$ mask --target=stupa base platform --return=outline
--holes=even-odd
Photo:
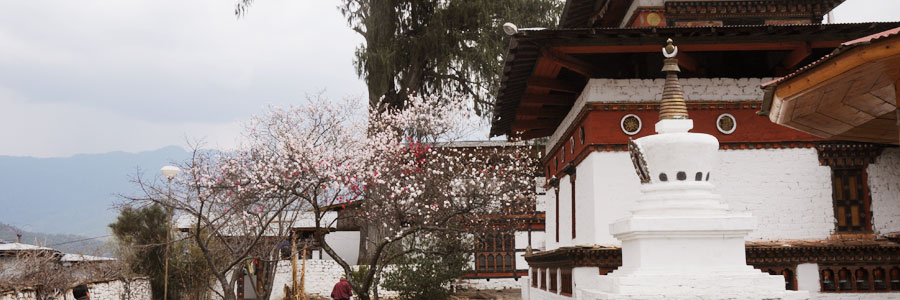
[[[801,300],[810,299],[807,291],[785,291],[784,277],[767,274],[748,266],[738,268],[718,269],[700,268],[696,270],[685,272],[672,272],[672,270],[636,270],[620,269],[605,276],[599,276],[591,288],[579,288],[578,299],[639,299],[643,300],[660,299],[695,300],[720,300],[731,299],[754,300]]]

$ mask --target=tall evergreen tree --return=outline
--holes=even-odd
[[[565,1],[556,0],[342,0],[339,8],[352,29],[364,37],[365,42],[357,48],[354,64],[358,75],[367,82],[370,108],[402,108],[411,94],[426,96],[439,95],[446,99],[471,98],[476,114],[483,116],[489,114],[494,102],[503,68],[502,58],[507,48],[508,39],[503,33],[502,24],[509,22],[525,27],[554,27]],[[243,15],[253,0],[240,0],[235,11],[238,16]]]

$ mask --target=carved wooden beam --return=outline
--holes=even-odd
[[[544,58],[554,63],[571,70],[584,76],[587,78],[592,78],[600,74],[599,70],[589,62],[576,58],[556,50],[545,48],[541,49]]]
[[[560,106],[570,106],[574,104],[576,98],[571,95],[546,95],[526,94],[522,96],[521,103],[523,105],[537,105]]]
[[[512,123],[510,127],[513,132],[524,132],[529,130],[540,129],[547,129],[554,130],[561,121],[561,119],[540,119],[536,120],[517,120]]]
[[[536,118],[549,118],[565,116],[569,109],[558,106],[555,107],[521,107],[517,109],[516,114],[518,116]]]
[[[694,72],[697,70],[698,64],[696,60],[690,55],[684,52],[680,52],[675,56],[678,60],[678,65],[685,70],[692,72]]]
[[[541,78],[533,77],[528,80],[528,86],[532,87],[545,88],[559,91],[575,93],[580,93],[584,87],[580,85],[569,81],[555,79],[545,78]]]
[[[555,129],[544,128],[540,129],[535,129],[527,131],[522,132],[519,134],[514,134],[514,137],[524,140],[542,137],[549,136],[554,133]]]
[[[801,43],[794,49],[782,60],[781,65],[787,69],[793,69],[805,59],[811,55],[811,45],[808,43]]]

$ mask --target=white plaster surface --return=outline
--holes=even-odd
[[[306,266],[305,289],[308,294],[316,294],[324,297],[329,298],[334,285],[345,274],[343,268],[333,260],[306,260]],[[292,276],[291,262],[288,260],[278,261],[275,274],[271,299],[282,299],[284,296],[284,285],[291,285]],[[379,289],[379,296],[397,296],[396,292]],[[298,265],[298,279],[301,268],[300,265]]]
[[[715,191],[734,213],[750,213],[756,218],[758,226],[746,239],[753,241],[809,239],[827,239],[834,230],[830,168],[819,164],[816,150],[812,148],[782,149],[717,150],[721,164],[711,171],[710,182],[716,185]],[[561,236],[559,245],[555,241],[555,206],[552,202],[547,205],[547,249],[551,250],[563,245],[604,245],[617,246],[621,244],[609,233],[607,225],[618,219],[628,216],[639,194],[640,184],[627,152],[592,152],[577,168],[576,192],[577,234],[575,244],[570,240],[568,212],[568,177],[560,178]],[[900,217],[892,217],[895,225]]]
[[[818,265],[814,263],[807,263],[803,264],[798,264],[796,270],[797,286],[798,290],[803,290],[810,291],[811,293],[820,291],[820,289]]]
[[[97,300],[151,300],[151,294],[149,278],[135,278],[128,283],[118,280],[89,283],[87,285],[91,294],[91,298]],[[24,290],[0,292],[0,300],[37,300],[35,292],[29,288]],[[63,294],[55,297],[40,299],[43,300],[53,299],[56,300],[75,300],[70,289]]]
[[[756,217],[758,226],[746,239],[753,241],[768,240],[827,239],[834,230],[835,223],[832,200],[831,173],[830,168],[819,164],[816,150],[812,148],[786,149],[719,150],[721,164],[711,172],[710,182],[714,183],[723,199],[734,212],[750,212]]]
[[[529,279],[526,277],[521,277],[517,279],[511,278],[494,278],[489,280],[487,279],[461,279],[456,282],[457,287],[465,289],[492,290],[514,289],[519,288],[524,280]]]
[[[867,171],[871,197],[871,206],[873,214],[873,229],[876,234],[881,234],[900,233],[900,149],[896,148],[886,148],[881,154],[874,163],[869,165]]]

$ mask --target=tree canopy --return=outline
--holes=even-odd
[[[339,8],[351,28],[364,37],[365,41],[357,48],[354,63],[357,74],[368,84],[369,108],[403,108],[410,95],[430,96],[435,95],[455,99],[471,99],[476,115],[485,116],[490,113],[498,90],[503,66],[502,59],[507,49],[508,37],[503,34],[502,24],[509,22],[525,27],[555,27],[564,2],[559,0],[467,0],[463,1],[413,0],[342,0]],[[244,14],[253,0],[240,0],[235,10],[237,16]]]

